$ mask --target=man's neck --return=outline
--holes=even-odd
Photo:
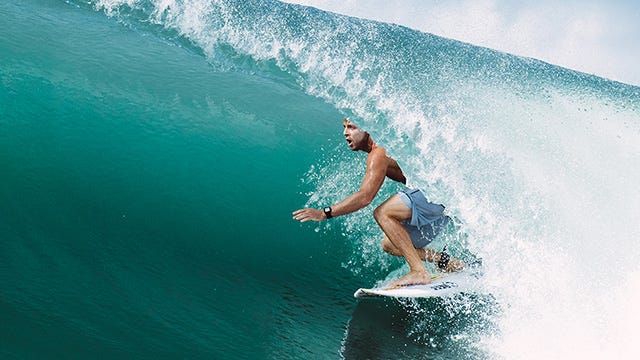
[[[376,146],[375,142],[369,136],[368,142],[366,146],[363,150],[364,151],[367,153],[370,153]]]

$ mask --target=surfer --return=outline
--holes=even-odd
[[[444,206],[428,202],[420,190],[405,189],[392,196],[375,209],[373,215],[385,235],[382,241],[382,249],[391,255],[404,257],[410,268],[410,272],[389,284],[390,287],[427,284],[431,282],[431,277],[422,260],[437,263],[438,267],[446,271],[458,271],[463,269],[465,263],[451,257],[445,252],[437,252],[426,247],[450,219],[443,214]],[[375,143],[370,134],[360,129],[356,124],[345,118],[343,122],[344,129],[343,134],[351,151],[367,151],[366,171],[359,190],[337,203],[323,209],[305,208],[293,212],[293,219],[303,222],[310,221],[321,221],[357,211],[369,205],[376,196],[386,177],[406,185],[406,179],[396,160],[388,156],[385,149]]]

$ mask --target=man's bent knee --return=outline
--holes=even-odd
[[[391,218],[399,221],[409,219],[411,216],[411,208],[407,206],[401,198],[397,195],[393,195],[374,210],[373,215],[375,220],[378,222],[383,219],[387,218]]]
[[[375,220],[378,221],[384,216],[384,212],[383,205],[381,205],[374,209],[373,214]],[[384,244],[384,241],[383,242]]]
[[[382,241],[382,244],[381,244],[383,251],[390,254],[394,254],[395,248],[389,239],[385,236]]]

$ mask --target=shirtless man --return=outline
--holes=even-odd
[[[396,287],[431,283],[431,276],[422,261],[436,262],[440,268],[446,271],[459,271],[464,267],[464,263],[444,253],[438,253],[431,249],[426,248],[449,219],[443,214],[444,206],[437,204],[429,203],[420,191],[407,189],[392,196],[374,210],[374,217],[385,234],[382,244],[383,250],[392,255],[404,257],[410,268],[410,272],[389,284],[389,287]],[[344,133],[348,146],[354,151],[364,151],[368,153],[366,164],[366,172],[359,190],[338,203],[321,209],[305,208],[293,212],[293,219],[303,222],[310,221],[321,221],[357,211],[369,205],[375,197],[386,177],[406,185],[406,179],[397,162],[388,156],[384,148],[376,144],[368,133],[363,131],[355,124],[347,119],[343,119]]]

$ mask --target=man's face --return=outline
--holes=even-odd
[[[365,149],[368,143],[368,134],[360,129],[358,126],[346,119],[344,119],[343,122],[344,129],[343,134],[345,137],[348,145],[353,151]]]

